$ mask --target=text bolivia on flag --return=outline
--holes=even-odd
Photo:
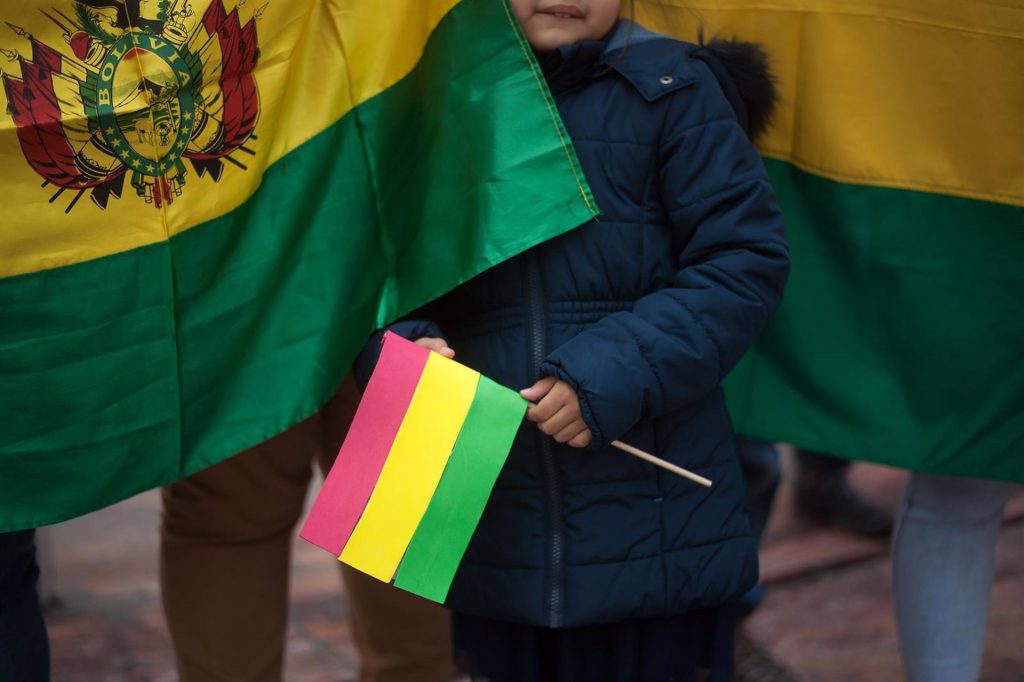
[[[438,602],[443,602],[526,410],[527,403],[519,394],[495,383],[468,368],[389,332],[385,335],[381,355],[335,463],[301,531],[302,537],[339,557],[341,561],[385,582],[394,578],[396,586]]]
[[[0,246],[0,532],[56,522],[181,478],[267,439],[314,413],[336,389],[368,333],[512,255],[587,221],[596,211],[539,71],[506,3],[492,0],[200,0],[121,4],[64,0],[0,3],[0,49],[5,56],[0,93],[0,180],[6,196]]]

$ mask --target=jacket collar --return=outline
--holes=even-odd
[[[613,69],[626,79],[650,102],[693,83],[698,79],[688,58],[693,46],[663,35],[654,33],[631,21],[621,19],[608,35],[602,63]]]

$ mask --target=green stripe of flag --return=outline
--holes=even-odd
[[[439,484],[405,554],[395,579],[396,586],[437,602],[444,602],[456,571],[474,532],[490,493],[504,463],[526,410],[526,401],[517,393],[481,376],[471,407]]]

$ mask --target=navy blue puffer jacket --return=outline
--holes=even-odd
[[[761,162],[710,68],[692,55],[695,47],[620,24],[609,39],[567,46],[554,55],[548,80],[601,212],[602,217],[485,272],[392,329],[405,336],[444,335],[460,361],[510,388],[526,388],[543,375],[554,375],[574,386],[595,441],[585,451],[559,445],[530,423],[524,423],[454,582],[447,604],[455,610],[539,626],[562,627],[667,615],[718,605],[746,591],[757,579],[757,556],[744,511],[744,489],[720,382],[760,333],[780,299],[789,264],[782,220]],[[713,479],[709,490],[606,446],[617,438]]]

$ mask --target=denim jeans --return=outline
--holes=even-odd
[[[1005,505],[1014,489],[1013,483],[915,473],[910,477],[897,518],[893,540],[893,591],[903,661],[909,682],[970,682],[978,679],[981,667],[991,586],[993,577],[995,546]]]
[[[36,561],[34,530],[0,533],[0,682],[48,682],[50,673],[48,640],[36,588],[39,571]]]

